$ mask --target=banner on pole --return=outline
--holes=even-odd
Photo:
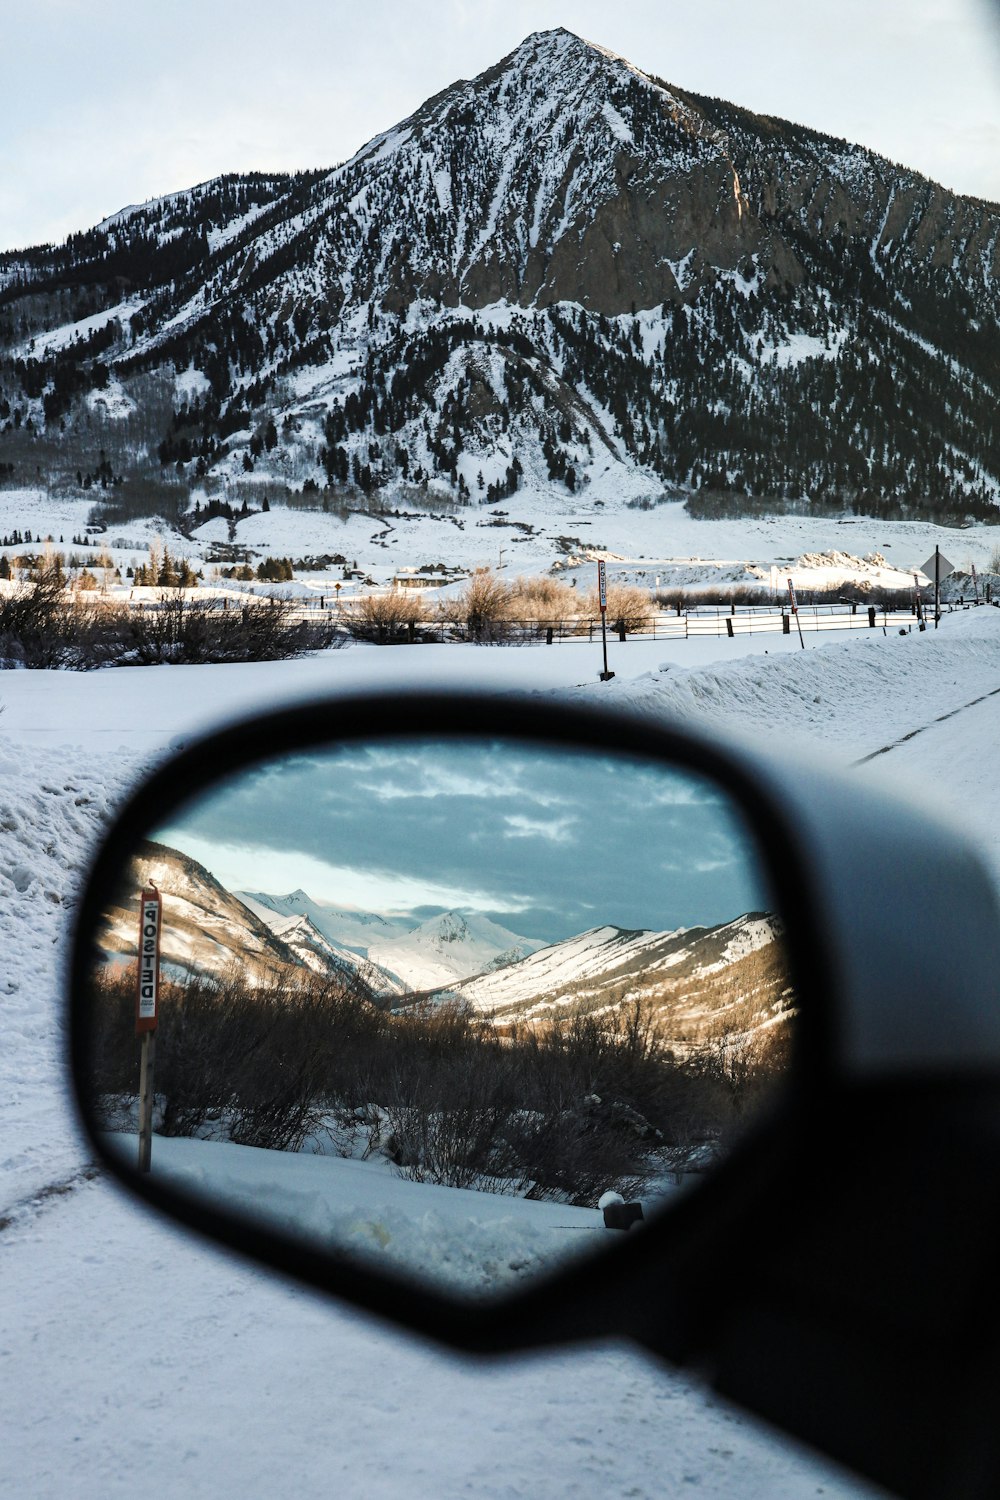
[[[158,890],[151,888],[142,891],[140,909],[136,1011],[136,1036],[156,1030],[160,959],[160,939],[162,923],[162,897]]]
[[[598,581],[599,601],[600,611],[606,612],[607,604],[606,566],[604,560],[598,560]]]
[[[792,614],[797,614],[797,603],[796,596],[792,579],[788,577],[787,582]]]

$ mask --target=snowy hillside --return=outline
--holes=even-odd
[[[522,490],[550,509],[577,495],[591,508],[618,500],[646,506],[669,491],[712,513],[747,501],[819,503],[879,515],[990,515],[1000,494],[995,416],[1000,386],[1000,215],[994,206],[958,196],[859,147],[666,84],[564,29],[537,33],[477,79],[457,82],[332,171],[226,178],[121,213],[57,246],[0,259],[0,454],[15,484],[38,476],[95,500],[117,521],[153,504],[172,518],[186,514],[191,484],[214,479],[224,490],[343,510],[492,505]],[[162,486],[155,492],[129,485],[138,474]]]
[[[165,973],[173,978],[200,975],[218,978],[237,968],[252,983],[266,983],[284,978],[304,964],[315,973],[327,974],[340,973],[342,966],[336,954],[317,932],[312,942],[304,931],[276,934],[196,861],[165,845],[145,841],[138,847],[118,902],[108,911],[102,946],[108,954],[134,959],[138,935],[138,893],[151,884],[161,891],[163,899],[162,959]]]
[[[516,1019],[534,1023],[562,1013],[602,1010],[638,998],[656,1007],[663,1033],[679,1039],[692,1039],[714,1025],[735,991],[753,998],[755,1025],[781,1014],[793,1003],[780,951],[780,924],[771,916],[747,914],[718,927],[663,932],[629,931],[613,926],[599,927],[542,949],[496,973],[475,977],[448,991],[501,1022]],[[741,962],[756,953],[762,960],[752,983],[747,983]]]

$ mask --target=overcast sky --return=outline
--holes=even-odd
[[[563,25],[669,81],[860,142],[963,192],[1000,200],[1000,47],[997,0],[666,0],[630,0],[615,7],[589,0],[332,0],[33,0],[4,14],[0,116],[0,250],[60,239],[122,208],[228,172],[331,167],[449,83],[490,66],[532,31]]]
[[[203,863],[226,888],[281,895],[300,888],[317,901],[391,915],[453,908],[483,912],[520,935],[552,942],[603,924],[657,930],[715,924],[769,905],[754,847],[725,795],[688,773],[625,758],[477,743],[346,748],[323,755],[302,756],[237,776],[229,787],[211,795],[151,835]]]

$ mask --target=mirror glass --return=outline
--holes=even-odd
[[[787,1068],[796,1007],[766,866],[732,797],[703,776],[661,762],[515,740],[398,738],[300,752],[244,769],[163,816],[136,847],[93,937],[88,1076],[94,1110],[109,1148],[128,1162],[235,1216],[479,1297],[642,1226],[653,1208],[702,1182],[773,1094]]]

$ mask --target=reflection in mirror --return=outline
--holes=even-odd
[[[135,1165],[144,1138],[151,1173],[234,1215],[479,1296],[609,1241],[608,1227],[687,1189],[728,1152],[774,1089],[788,1063],[795,1002],[764,864],[736,805],[706,777],[658,762],[507,741],[398,738],[287,756],[243,770],[170,814],[137,846],[95,937],[90,1068],[95,1110],[113,1150]],[[163,902],[158,936],[153,912],[139,922],[143,891]],[[136,1021],[140,961],[144,1013],[156,1008],[155,1023]]]

